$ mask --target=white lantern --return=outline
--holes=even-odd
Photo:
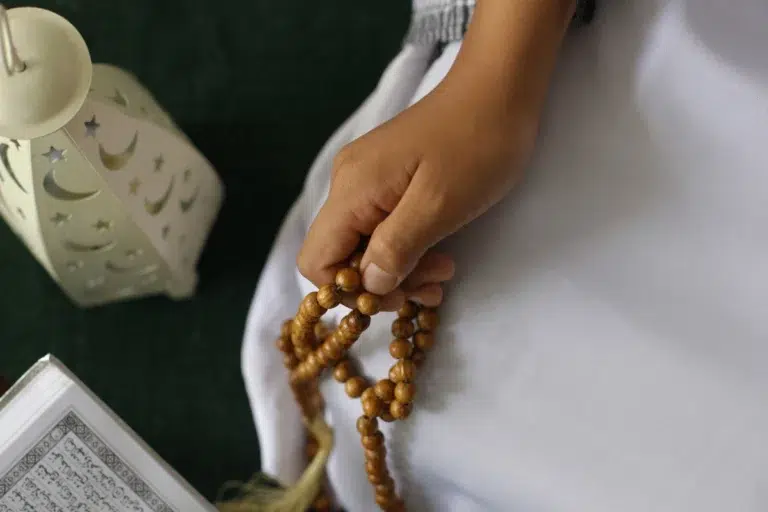
[[[0,25],[4,70],[0,68],[0,213],[67,295],[82,307],[162,293],[178,299],[193,295],[197,281],[196,265],[221,205],[224,190],[215,170],[132,75],[109,65],[93,65],[84,39],[68,21],[53,12],[36,8],[18,8],[6,10],[0,6]]]

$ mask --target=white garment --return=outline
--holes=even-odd
[[[606,2],[594,24],[565,41],[536,153],[525,183],[503,203],[444,244],[459,262],[457,278],[447,291],[438,342],[419,377],[416,410],[408,421],[385,426],[392,467],[410,508],[415,511],[614,512],[765,512],[768,508],[768,156],[768,4],[764,0],[646,0],[642,2]],[[289,483],[302,470],[301,424],[274,341],[283,320],[294,315],[301,297],[313,288],[295,272],[295,258],[308,226],[326,194],[332,157],[343,144],[385,120],[434,87],[449,68],[459,46],[455,43],[428,69],[428,50],[406,47],[385,73],[378,89],[329,142],[313,166],[304,191],[288,215],[256,292],[245,336],[243,368],[259,434],[265,471]],[[362,411],[330,380],[322,388],[337,438],[329,473],[340,500],[350,512],[376,510],[354,421]],[[391,318],[379,314],[354,350],[369,376],[385,376],[392,362],[387,350]]]

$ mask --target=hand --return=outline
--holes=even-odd
[[[489,39],[480,35],[471,37],[471,30],[456,63],[442,83],[422,100],[393,119],[345,147],[338,155],[334,167],[329,195],[311,227],[298,259],[299,270],[318,287],[331,282],[336,272],[358,247],[362,237],[370,237],[360,266],[366,291],[385,296],[385,309],[396,309],[406,297],[427,306],[436,306],[443,300],[441,283],[453,278],[454,266],[451,257],[432,251],[433,246],[483,213],[501,199],[521,177],[523,167],[533,146],[540,111],[555,52],[549,60],[540,58],[520,69],[522,47],[530,50],[526,57],[536,57],[547,44],[536,46],[517,33],[511,40],[518,41],[516,53],[497,51],[498,58],[489,61],[488,43],[498,44],[505,39],[496,34]],[[519,1],[481,2],[487,6],[483,12],[479,6],[473,25],[500,26],[497,9]],[[567,14],[551,8],[564,0],[551,0],[550,10],[536,6],[547,2],[524,2],[537,12]],[[563,35],[565,24],[546,33]],[[534,40],[541,37],[540,33],[529,36]]]
[[[361,265],[364,287],[373,294],[388,295],[390,309],[402,301],[404,294],[428,306],[435,306],[443,300],[440,283],[453,277],[454,266],[450,256],[428,251],[438,242],[479,215],[501,198],[519,178],[519,164],[529,145],[515,122],[502,114],[493,100],[466,90],[465,85],[447,80],[438,89],[391,121],[350,144],[339,153],[334,167],[329,196],[311,227],[299,258],[299,268],[306,277],[319,286],[332,281],[336,270],[357,248],[362,237],[370,236]]]

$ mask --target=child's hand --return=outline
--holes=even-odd
[[[506,193],[520,175],[520,165],[531,144],[531,126],[522,127],[501,113],[500,107],[493,100],[446,81],[439,89],[391,121],[350,144],[337,157],[328,198],[311,227],[299,259],[299,268],[311,280],[319,285],[332,281],[336,264],[349,257],[359,244],[361,236],[371,236],[361,267],[364,271],[364,286],[368,291],[383,295],[392,292],[410,274],[403,287],[409,295],[428,305],[436,305],[443,299],[439,283],[453,277],[453,263],[447,256],[433,253],[425,256],[430,247],[482,213]]]
[[[553,57],[526,62],[524,69],[519,62],[546,54],[546,47],[533,47],[519,32],[509,41],[497,34],[473,36],[471,30],[452,71],[434,91],[392,120],[350,144],[337,157],[328,198],[311,227],[298,261],[301,272],[318,286],[331,282],[339,265],[349,258],[364,236],[371,236],[361,264],[364,287],[370,292],[389,296],[387,302],[391,310],[406,296],[428,306],[437,306],[442,300],[441,283],[453,277],[453,261],[448,256],[429,251],[434,245],[483,213],[501,199],[520,178],[522,169],[532,148]],[[472,26],[501,26],[498,12],[492,13],[493,0],[480,3]],[[487,47],[503,41],[515,51],[492,51]],[[503,0],[495,4],[500,9],[516,2]],[[554,5],[563,4],[563,0],[547,0]],[[529,7],[541,14],[547,8]],[[564,33],[564,26],[548,32]],[[533,6],[544,2],[521,2]],[[542,35],[529,34],[534,40]]]

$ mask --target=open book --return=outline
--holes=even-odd
[[[0,400],[0,512],[215,512],[215,508],[194,490],[58,360],[49,356],[36,363]]]

